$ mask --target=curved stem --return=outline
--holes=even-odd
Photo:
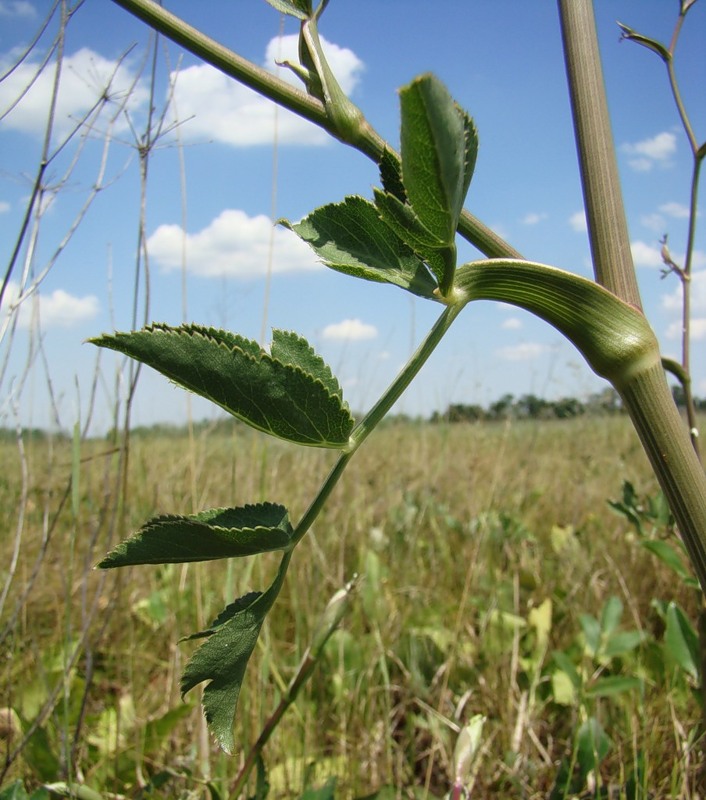
[[[153,0],[112,0],[117,4],[187,50],[234,79],[320,127],[336,138],[354,147],[378,164],[386,150],[397,156],[393,148],[368,124],[358,130],[354,142],[343,138],[320,101],[284,81],[266,70],[243,58],[159,5]],[[463,210],[458,228],[460,235],[489,257],[521,258],[520,254],[487,226],[471,214]]]
[[[218,69],[261,94],[290,109],[299,115],[327,129],[328,120],[322,103],[264,69],[243,58],[152,0],[112,0],[117,4],[171,40]]]
[[[696,154],[698,147],[695,135],[682,100],[674,68],[674,56],[677,42],[685,18],[685,14],[681,13],[678,18],[672,37],[669,48],[669,58],[665,60],[669,79],[669,83],[678,113],[689,142],[692,152]]]

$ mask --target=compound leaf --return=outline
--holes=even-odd
[[[253,427],[283,439],[305,445],[338,448],[346,446],[354,421],[336,383],[334,392],[330,390],[335,380],[322,360],[311,354],[306,359],[306,369],[301,366],[304,347],[300,343],[296,349],[299,354],[292,364],[292,354],[283,362],[265,352],[255,342],[227,332],[194,325],[172,326],[155,324],[138,331],[101,336],[91,340],[94,344],[121,352],[154,368],[179,385],[208,399]]]
[[[219,616],[210,630],[205,632],[206,640],[192,656],[184,670],[181,682],[182,696],[202,682],[208,682],[204,690],[202,702],[209,728],[220,746],[226,753],[232,753],[234,748],[233,724],[240,691],[247,664],[256,644],[264,620],[279,592],[285,575],[288,561],[285,556],[275,580],[266,592],[249,594],[227,607]]]
[[[388,283],[399,286],[417,295],[433,299],[436,282],[422,261],[404,241],[383,221],[374,205],[362,197],[350,196],[340,203],[320,207],[298,223],[293,224],[282,219],[282,224],[294,231],[300,238],[307,242],[326,265],[335,270],[368,280]]]
[[[185,516],[167,515],[154,518],[145,523],[136,534],[119,544],[98,565],[101,569],[141,564],[181,563],[247,556],[287,548],[291,541],[292,528],[286,509],[279,505],[264,503],[236,508],[216,508]]]

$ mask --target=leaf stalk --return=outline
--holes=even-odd
[[[295,528],[292,538],[292,548],[296,545],[308,531],[320,512],[354,454],[391,409],[419,372],[440,342],[455,319],[465,306],[466,300],[461,299],[446,307],[426,337],[406,364],[374,406],[355,427],[350,436],[348,448],[340,456],[310,505]]]

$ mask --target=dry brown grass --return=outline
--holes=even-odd
[[[478,712],[489,717],[475,796],[541,797],[550,789],[560,759],[570,750],[576,723],[589,711],[600,716],[615,744],[604,766],[608,782],[624,781],[639,750],[645,754],[651,782],[664,796],[691,797],[695,755],[685,748],[699,714],[685,679],[659,663],[661,628],[651,600],[677,600],[694,615],[694,594],[637,546],[627,522],[606,505],[628,478],[640,492],[654,493],[656,484],[627,420],[617,417],[536,423],[524,422],[445,426],[390,424],[373,437],[353,462],[321,518],[297,551],[286,586],[256,650],[241,696],[237,734],[244,747],[255,738],[306,647],[312,627],[329,596],[357,571],[366,576],[354,609],[329,647],[323,666],[267,747],[275,797],[288,797],[287,779],[295,788],[307,759],[338,775],[343,797],[362,795],[385,783],[397,785],[400,798],[426,782],[437,797],[447,788],[454,727]],[[177,640],[204,625],[232,598],[266,583],[277,557],[182,567],[138,568],[107,574],[90,569],[111,543],[157,513],[188,513],[199,508],[270,500],[287,505],[296,520],[330,466],[332,454],[274,442],[237,426],[215,433],[132,437],[124,496],[120,492],[120,453],[104,440],[81,443],[77,505],[71,510],[72,442],[26,441],[24,520],[19,557],[3,614],[2,706],[16,708],[26,732],[39,714],[41,730],[5,775],[47,780],[65,764],[96,789],[134,796],[138,786],[163,769],[178,773],[156,797],[199,796],[198,779],[209,776],[223,789],[239,762],[199,747],[200,714],[193,697],[185,710],[178,694],[179,674],[192,647]],[[615,669],[645,677],[644,691],[582,707],[557,706],[550,692],[551,649],[565,649],[580,662],[578,614],[598,615],[604,600],[614,594],[625,604],[623,625],[647,631],[651,643]],[[550,642],[536,686],[530,692],[527,658],[532,638],[526,627],[512,635],[496,623],[499,612],[526,619],[547,597],[553,608]],[[2,564],[12,560],[22,465],[15,443],[4,442],[0,496],[3,512]],[[41,737],[57,761],[38,765]],[[161,734],[149,721],[166,720]],[[34,570],[38,577],[23,597]]]

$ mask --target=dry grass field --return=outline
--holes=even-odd
[[[643,503],[641,532],[607,503],[622,496],[624,481],[630,481],[639,497],[657,499],[656,483],[627,419],[617,416],[563,421],[461,424],[389,423],[366,444],[345,475],[321,518],[296,552],[287,582],[258,643],[241,694],[236,737],[243,750],[231,758],[218,753],[207,738],[195,690],[181,701],[178,676],[195,644],[179,639],[204,627],[234,597],[264,587],[278,561],[276,556],[182,566],[143,567],[104,572],[92,568],[108,548],[153,515],[269,500],[287,505],[294,520],[302,513],[331,464],[332,454],[283,445],[235,424],[132,435],[128,444],[40,437],[3,440],[0,481],[1,679],[3,787],[21,777],[29,791],[48,781],[75,780],[105,797],[227,797],[244,751],[256,738],[294,672],[327,599],[357,572],[362,579],[351,611],[329,643],[317,671],[264,750],[272,798],[294,798],[336,775],[336,797],[398,797],[443,797],[453,780],[451,758],[458,730],[474,713],[487,716],[472,797],[572,797],[557,790],[557,776],[581,765],[577,733],[588,720],[603,731],[599,766],[584,781],[592,796],[698,798],[698,686],[666,633],[666,607],[674,600],[696,626],[697,592],[645,546],[646,540],[676,544],[667,519]]]

